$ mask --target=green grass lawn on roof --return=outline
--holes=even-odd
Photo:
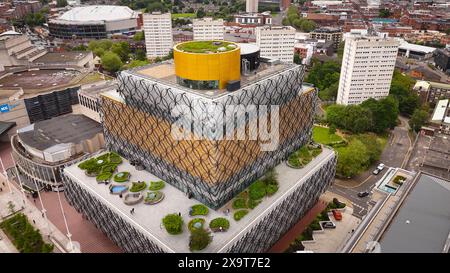
[[[177,49],[188,52],[193,53],[206,53],[211,52],[215,53],[221,51],[218,51],[219,48],[223,47],[226,49],[223,52],[229,51],[234,49],[236,47],[232,47],[229,45],[234,45],[233,43],[221,41],[218,45],[214,44],[214,41],[191,41],[193,42],[189,42],[181,44],[177,46]]]

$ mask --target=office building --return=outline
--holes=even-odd
[[[147,57],[149,58],[164,57],[168,55],[171,50],[173,46],[172,26],[171,15],[170,13],[154,12],[150,14],[144,14],[143,18],[144,24],[144,29],[146,49]]]
[[[215,20],[212,18],[203,18],[199,19],[193,19],[193,40],[224,40],[224,24],[223,19],[219,19]]]
[[[345,35],[345,45],[341,69],[338,93],[337,98],[337,103],[346,105],[351,104],[358,104],[370,98],[380,99],[388,96],[398,51],[399,42],[392,38],[387,37],[386,33],[379,33],[377,34],[358,30]]]
[[[256,45],[260,48],[261,56],[264,57],[275,59],[288,63],[293,63],[294,50],[295,40],[295,28],[288,26],[262,26],[256,28]]]
[[[315,30],[310,33],[310,37],[313,39],[319,39],[317,40],[323,39],[327,41],[331,41],[335,50],[338,48],[340,43],[341,43],[343,34],[341,30],[339,28],[325,27],[324,28],[320,28]]]

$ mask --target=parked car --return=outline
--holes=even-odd
[[[374,176],[375,175],[379,174],[384,168],[386,166],[382,163],[381,162],[373,172]]]
[[[340,211],[336,210],[332,210],[332,211],[334,218],[338,221],[342,220],[342,215]]]
[[[324,229],[329,228],[336,228],[336,226],[333,222],[329,221],[325,222],[322,222],[322,226]]]
[[[365,192],[360,192],[358,193],[358,197],[362,198],[368,196],[370,193],[367,191],[363,191]]]

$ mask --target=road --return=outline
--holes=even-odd
[[[370,195],[360,199],[357,194],[363,191],[372,191],[376,183],[386,172],[390,167],[394,167],[394,168],[406,166],[407,160],[407,156],[412,148],[413,142],[408,135],[409,126],[406,118],[400,117],[401,124],[397,126],[392,130],[387,143],[380,157],[380,161],[376,163],[363,173],[349,180],[345,180],[335,179],[334,185],[330,187],[330,191],[342,196],[350,200],[354,207],[354,215],[360,218],[367,214],[370,200]],[[373,175],[372,172],[379,163],[384,163],[386,166],[383,171],[377,175]]]

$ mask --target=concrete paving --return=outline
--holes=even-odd
[[[322,231],[315,231],[313,235],[314,242],[304,242],[305,250],[312,251],[316,253],[333,253],[338,252],[352,235],[353,232],[361,221],[353,215],[353,209],[350,207],[346,207],[342,214],[342,221],[336,221],[332,215],[332,213],[329,214],[330,220],[336,224],[336,228],[332,229],[325,229]]]

